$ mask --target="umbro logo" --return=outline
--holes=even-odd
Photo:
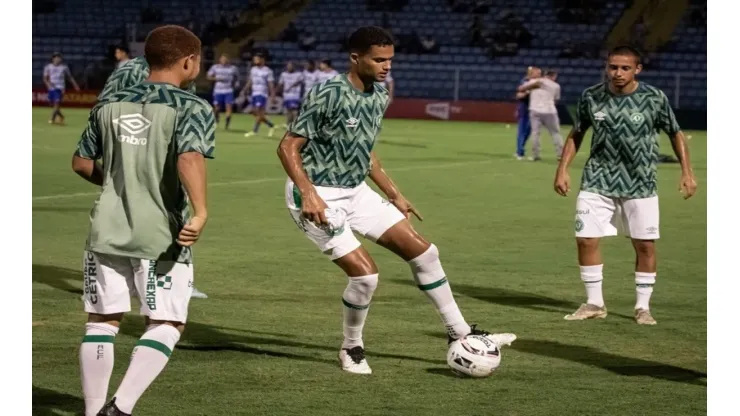
[[[602,121],[605,120],[606,116],[607,115],[603,112],[599,111],[599,112],[593,114],[594,118],[594,120],[598,121]]]
[[[140,114],[129,114],[127,115],[123,115],[113,120],[113,123],[119,125],[122,130],[124,130],[130,134],[138,134],[143,132],[149,128],[152,122]]]
[[[355,129],[354,128],[358,127],[360,120],[353,117],[352,117],[346,120],[346,127]]]

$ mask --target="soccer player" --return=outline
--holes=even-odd
[[[319,62],[319,70],[317,76],[317,84],[328,80],[338,75],[338,73],[332,66],[330,59],[325,59]]]
[[[556,173],[554,187],[558,194],[565,196],[570,191],[570,177],[567,169],[575,156],[589,127],[593,128],[591,151],[583,172],[580,190],[576,204],[575,229],[581,278],[585,285],[587,301],[564,319],[575,320],[607,317],[607,309],[602,295],[603,263],[599,245],[601,237],[617,235],[619,227],[631,239],[636,255],[635,271],[636,299],[634,318],[638,324],[653,325],[657,323],[651,314],[649,303],[656,280],[656,261],[655,242],[659,237],[659,206],[657,193],[658,129],[667,133],[682,170],[679,187],[687,199],[695,193],[697,186],[689,158],[688,147],[666,96],[660,89],[634,79],[642,70],[640,53],[629,46],[619,46],[609,52],[606,67],[608,81],[588,88],[583,92],[578,103],[574,127],[567,138],[562,159]]]
[[[234,99],[234,89],[237,85],[239,76],[237,67],[229,63],[229,58],[227,54],[222,54],[219,59],[219,63],[213,65],[208,71],[207,76],[210,81],[214,81],[213,98],[213,103],[216,121],[217,125],[219,121],[219,115],[221,108],[225,109],[225,129],[228,130],[230,124]]]
[[[456,303],[440,261],[438,249],[415,231],[409,220],[412,213],[420,219],[420,214],[402,194],[386,173],[373,149],[389,99],[387,90],[381,85],[390,69],[394,51],[392,36],[381,27],[368,26],[357,29],[349,38],[350,71],[313,87],[304,100],[300,114],[280,143],[277,153],[288,176],[285,189],[286,203],[292,218],[305,235],[347,275],[349,281],[342,298],[344,339],[339,354],[342,369],[351,373],[370,374],[371,370],[366,360],[362,332],[372,296],[378,283],[378,268],[370,255],[353,233],[357,233],[392,251],[408,263],[418,286],[434,304],[446,328],[450,342],[471,333],[487,335],[493,344],[509,345],[516,337],[512,334],[489,334],[467,324]],[[367,175],[387,195],[385,200],[365,183]]]
[[[531,127],[529,115],[529,91],[525,91],[523,92],[517,91],[516,98],[518,102],[516,113],[516,117],[518,121],[517,128],[517,144],[515,156],[518,160],[523,160],[525,156],[525,145],[531,133]],[[539,68],[530,66],[527,70],[525,77],[520,81],[519,86],[521,86],[528,82],[531,79],[541,77],[541,71]]]
[[[105,84],[102,92],[98,95],[98,100],[102,101],[121,90],[134,86],[144,81],[149,77],[150,71],[149,65],[144,56],[131,59],[122,65],[110,75]],[[195,286],[192,287],[192,298],[199,298],[203,299],[208,298],[207,294],[198,290]],[[188,92],[195,94],[196,90],[195,82],[192,82],[186,87]]]
[[[71,83],[76,91],[81,90],[66,64],[63,63],[62,54],[57,52],[52,55],[51,62],[45,66],[43,74],[43,80],[47,88],[49,101],[53,108],[49,122],[51,124],[64,124],[64,116],[61,111],[61,104],[65,89],[66,83],[66,78],[69,77]]]
[[[318,82],[318,72],[314,61],[310,60],[306,62],[304,71],[303,72],[303,96],[307,95],[308,91]]]
[[[122,45],[116,47],[115,50],[114,55],[117,61],[116,65],[116,69],[120,68],[120,66],[130,61],[130,56],[128,47]]]
[[[182,89],[199,75],[201,41],[188,30],[179,26],[163,26],[151,31],[145,42],[145,56],[151,70],[147,80],[108,96],[94,107],[72,160],[73,170],[88,181],[103,188],[90,218],[91,223],[84,256],[85,311],[89,314],[79,356],[86,415],[130,415],[137,401],[166,365],[185,325],[194,276],[191,247],[199,238],[208,218],[206,199],[206,158],[213,157],[215,121],[210,103]],[[135,287],[141,302],[141,311],[146,317],[146,331],[135,346],[127,372],[111,401],[106,404],[108,386],[113,366],[113,344],[124,313],[131,310],[129,291]],[[193,205],[193,217],[189,213],[188,202]]]
[[[253,58],[253,65],[250,71],[248,82],[246,84],[244,90],[247,91],[251,89],[251,102],[255,119],[255,123],[252,131],[245,134],[246,138],[257,134],[261,123],[265,123],[270,128],[268,136],[272,138],[274,131],[274,125],[265,115],[268,100],[273,101],[275,94],[274,77],[272,69],[265,65],[265,59],[261,54],[256,54]]]
[[[283,126],[287,129],[296,117],[300,107],[301,97],[301,87],[304,81],[303,77],[303,73],[296,70],[295,65],[291,62],[286,63],[286,70],[280,74],[278,85],[279,89],[282,91],[283,103],[286,113],[286,124]]]
[[[543,125],[545,126],[552,138],[555,148],[556,157],[560,160],[563,147],[563,141],[560,131],[559,119],[555,102],[560,99],[560,85],[556,82],[557,78],[557,73],[549,69],[542,78],[531,79],[519,87],[518,92],[530,92],[529,103],[529,114],[531,127],[532,141],[532,156],[530,160],[537,161],[541,160],[540,152],[541,148],[540,135],[540,130]]]

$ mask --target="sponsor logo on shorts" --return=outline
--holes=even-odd
[[[146,292],[145,301],[150,310],[152,311],[156,310],[156,298],[157,276],[156,270],[157,268],[157,261],[149,261],[149,268],[146,286]]]
[[[588,215],[590,214],[590,210],[589,209],[583,210],[577,209],[576,212],[577,215]]]
[[[83,275],[84,277],[84,292],[88,300],[93,304],[98,304],[97,287],[97,267],[94,255],[92,252],[86,252]]]
[[[166,290],[170,290],[172,287],[172,276],[164,275],[158,275],[157,278],[157,287]]]
[[[649,227],[647,227],[646,230],[647,234],[657,234],[658,230],[658,228],[653,226]]]
[[[585,225],[583,221],[579,218],[575,220],[575,231],[578,232],[582,231],[584,229]]]

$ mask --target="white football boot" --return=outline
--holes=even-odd
[[[372,371],[367,362],[364,350],[362,346],[357,346],[350,349],[341,349],[339,353],[339,359],[343,370],[355,374],[372,374]]]

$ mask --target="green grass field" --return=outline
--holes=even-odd
[[[624,237],[605,240],[605,298],[611,314],[605,321],[567,322],[562,318],[585,300],[576,262],[573,226],[575,191],[566,199],[551,191],[555,164],[548,135],[543,132],[543,163],[520,162],[513,159],[515,128],[495,124],[386,120],[377,151],[393,178],[426,218],[415,226],[440,248],[443,263],[466,319],[492,331],[516,332],[520,339],[503,351],[502,365],[492,378],[477,380],[454,378],[445,365],[446,344],[441,323],[429,301],[414,287],[408,267],[392,255],[366,242],[380,269],[380,281],[365,330],[365,341],[373,376],[365,377],[342,373],[336,359],[341,339],[341,294],[347,282],[340,271],[301,234],[284,208],[283,189],[285,176],[275,154],[278,138],[244,138],[241,133],[218,131],[216,159],[209,163],[209,223],[196,251],[196,286],[211,297],[191,301],[188,327],[166,370],[137,404],[135,415],[593,415],[697,415],[706,413],[706,305],[706,132],[688,132],[700,192],[687,202],[678,195],[679,165],[660,166],[661,226],[658,281],[651,306],[659,325],[645,328],[633,323],[634,284],[632,247]],[[71,157],[88,112],[67,110],[68,127],[49,126],[47,109],[33,109],[33,395],[34,415],[76,415],[82,408],[77,352],[85,320],[81,300],[81,257],[96,189],[77,177],[70,169]],[[116,364],[109,394],[115,391],[128,363],[133,344],[142,333],[142,318],[132,314],[124,323],[116,342]],[[571,173],[576,187],[587,152],[586,144]],[[251,117],[237,116],[232,128],[244,131],[252,126]],[[671,153],[666,139],[662,152]]]

